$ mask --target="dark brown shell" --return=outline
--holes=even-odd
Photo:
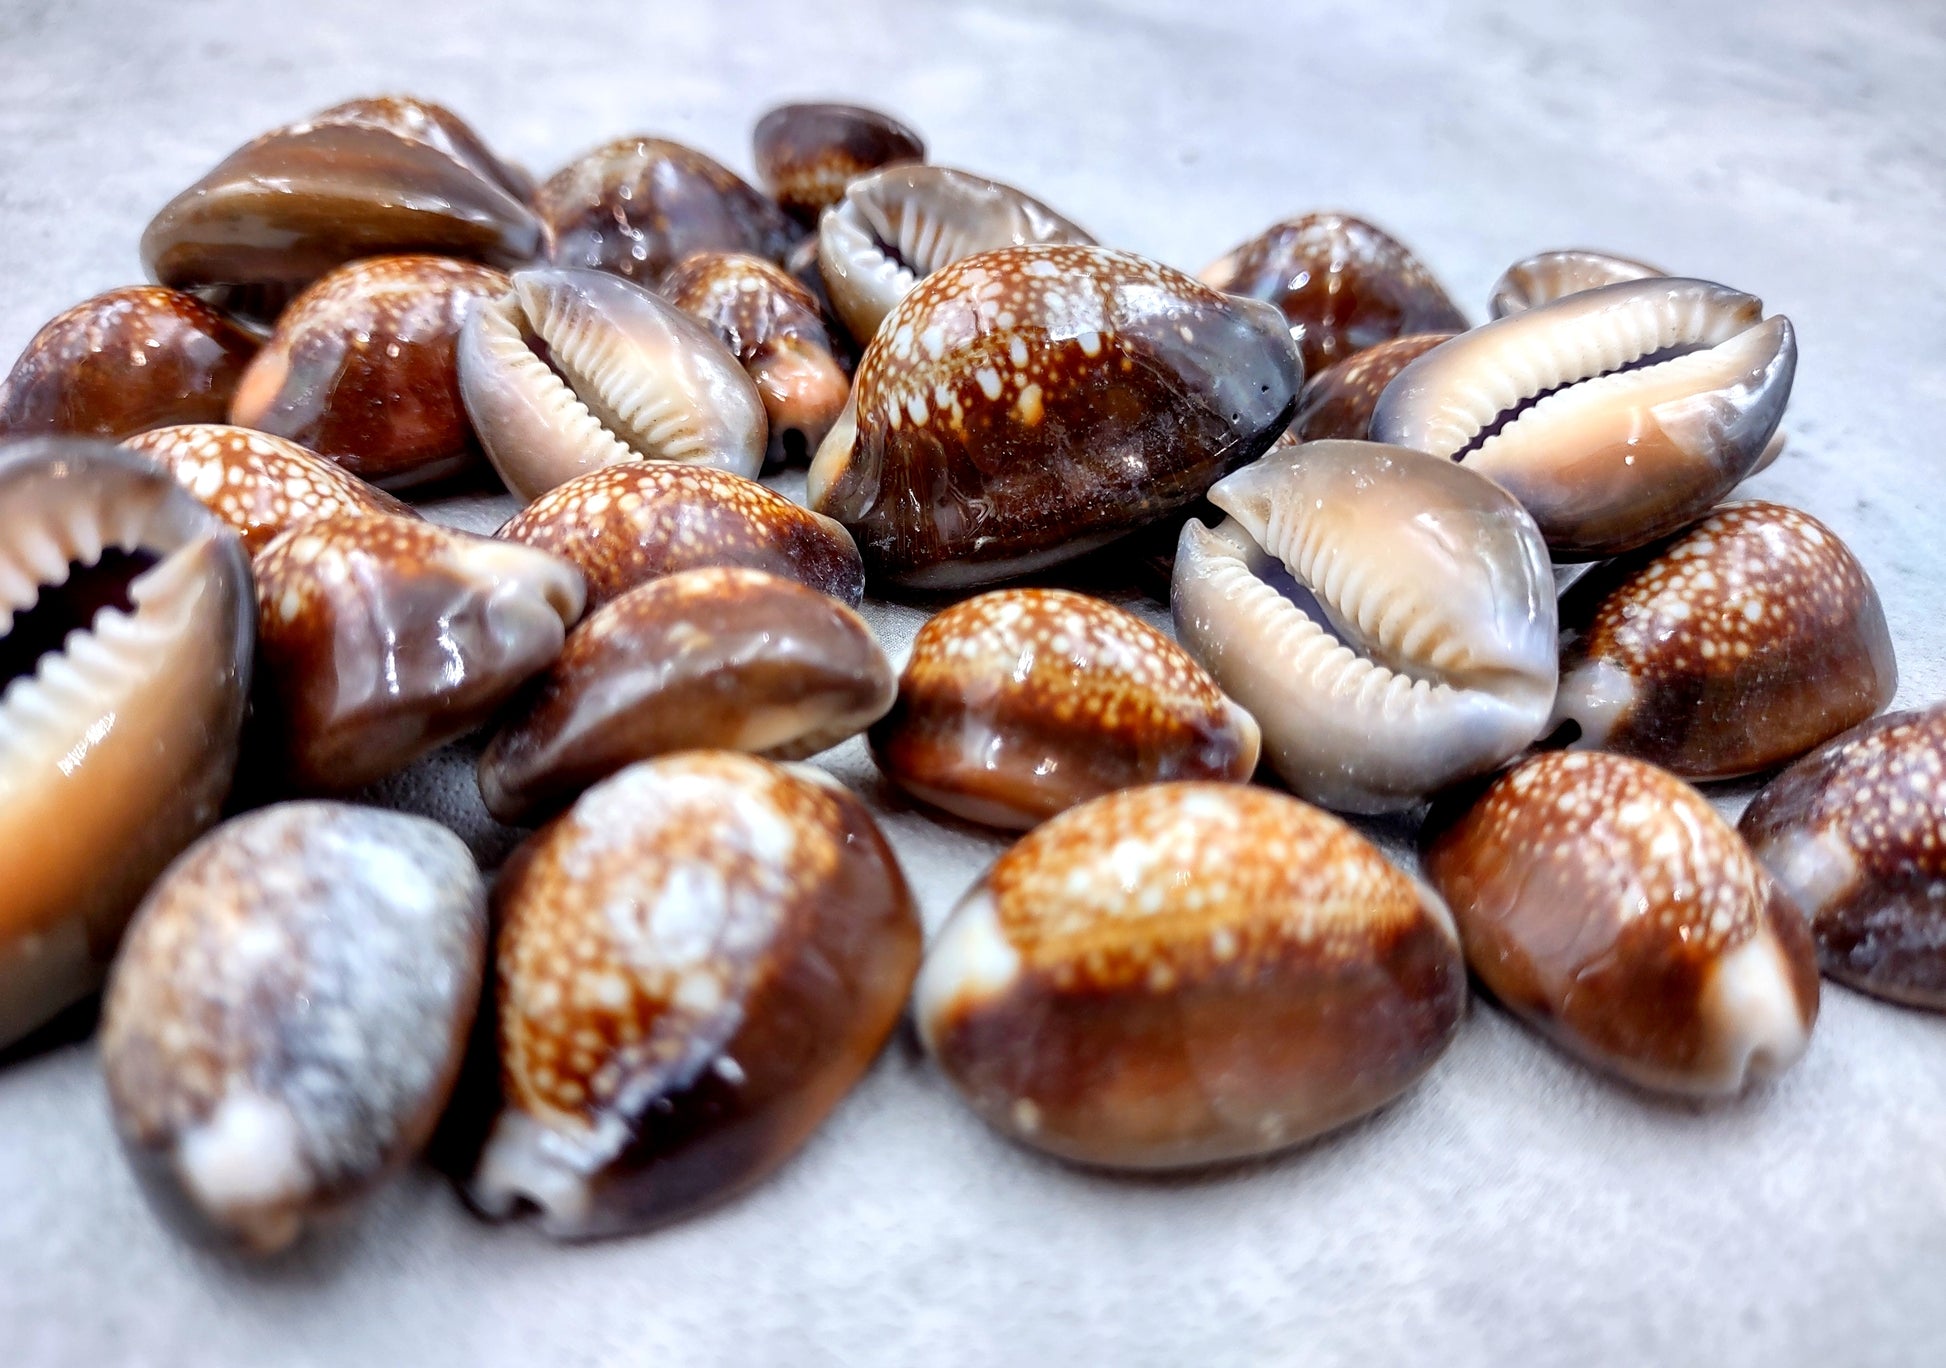
[[[707,250],[742,251],[780,262],[803,233],[777,205],[712,158],[674,141],[636,135],[619,139],[588,152],[552,175],[535,193],[534,206],[542,221],[547,257],[556,265],[606,270],[657,289],[668,271],[692,253]]]
[[[1477,801],[1437,832],[1426,855],[1427,874],[1453,911],[1471,969],[1501,1002],[1572,1053],[1645,1087],[1694,1095],[1727,1095],[1788,1068],[1807,1046],[1818,1005],[1816,962],[1803,916],[1704,797],[1668,773],[1627,756],[1556,751],[1530,759],[1490,785]]]
[[[298,442],[367,481],[396,488],[429,482],[484,463],[462,402],[457,367],[459,332],[474,301],[499,296],[511,287],[505,272],[437,255],[373,257],[347,264],[318,279],[293,301],[239,383],[230,410],[231,422]]]
[[[180,289],[231,287],[258,312],[271,317],[295,293],[346,261],[377,255],[431,253],[511,268],[532,260],[540,244],[540,226],[532,211],[495,176],[450,151],[451,140],[431,130],[429,140],[403,132],[396,123],[355,113],[348,117],[343,108],[272,131],[236,151],[162,209],[143,232],[142,259],[153,279]]]
[[[662,293],[674,306],[714,330],[747,371],[762,397],[769,422],[768,463],[801,462],[817,449],[849,397],[850,379],[837,357],[817,299],[779,266],[746,253],[695,253],[673,269],[663,282]]]
[[[1797,509],[1751,500],[1725,505],[1675,540],[1608,562],[1575,583],[1560,602],[1564,647],[1552,728],[1575,724],[1575,745],[1630,754],[1694,779],[1722,778],[1757,771],[1789,760],[1867,718],[1889,703],[1898,683],[1893,648],[1876,589],[1855,556],[1828,527]]]
[[[786,104],[770,111],[756,124],[753,141],[757,169],[764,186],[788,214],[808,227],[815,225],[819,214],[842,197],[845,187],[853,180],[882,166],[925,160],[925,145],[915,131],[888,115],[872,109],[841,103]]]
[[[40,328],[0,386],[0,438],[68,434],[118,440],[153,427],[177,423],[223,421],[233,392],[258,343],[210,305],[177,290],[144,286],[112,290],[71,307]]]
[[[591,609],[611,601],[633,587],[682,570],[724,565],[762,570],[804,583],[853,607],[863,598],[864,572],[856,545],[841,524],[806,510],[755,481],[705,467],[643,462],[620,464],[587,473],[550,490],[508,521],[496,535],[550,552],[574,563],[585,576]]]
[[[859,366],[851,404],[812,464],[808,503],[850,525],[869,566],[895,584],[946,589],[992,582],[1069,559],[1192,502],[1224,473],[1264,452],[1287,425],[1295,409],[1302,368],[1279,315],[1258,303],[1218,294],[1171,268],[1125,253],[1094,247],[1040,244],[972,255],[922,279],[885,319]]]
[[[1447,331],[1406,335],[1375,344],[1309,377],[1302,392],[1292,430],[1300,441],[1336,439],[1367,440],[1372,416],[1381,394],[1394,377],[1416,358],[1455,335]]]
[[[1216,289],[1260,299],[1278,306],[1298,336],[1307,374],[1314,374],[1378,343],[1409,334],[1465,331],[1468,321],[1425,266],[1408,248],[1371,223],[1343,213],[1316,213],[1276,223],[1206,268],[1199,278]]]
[[[496,885],[499,1056],[506,1102],[468,1188],[472,1201],[492,1216],[512,1215],[531,1203],[548,1234],[573,1239],[625,1234],[675,1219],[748,1188],[790,1158],[866,1070],[896,1024],[920,954],[921,932],[911,895],[891,851],[862,803],[836,784],[739,753],[694,751],[632,766],[595,787],[518,851]]]
[[[1877,717],[1794,764],[1759,794],[1744,814],[1739,829],[1764,864],[1810,917],[1822,967],[1828,975],[1861,990],[1911,1005],[1946,1011],[1946,705]]]
[[[312,116],[311,124],[362,125],[385,129],[427,144],[494,180],[522,203],[530,199],[535,189],[532,177],[525,170],[497,156],[465,121],[448,108],[416,96],[398,94],[352,99]]]

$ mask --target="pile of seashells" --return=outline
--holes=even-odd
[[[1279,222],[1194,277],[1113,248],[1016,188],[925,162],[919,136],[881,113],[837,104],[780,107],[755,130],[762,193],[699,151],[648,136],[612,141],[536,185],[439,105],[400,96],[349,102],[251,141],[166,205],[141,241],[152,285],[107,292],[49,322],[0,386],[0,821],[21,858],[0,901],[0,1044],[106,986],[99,1047],[119,1134],[158,1207],[200,1234],[263,1253],[353,1205],[451,1119],[469,1203],[573,1239],[640,1230],[746,1188],[790,1156],[866,1070],[907,1008],[935,1065],[980,1117],[1024,1144],[1085,1164],[1151,1169],[1253,1156],[1321,1134],[1393,1099],[1435,1064],[1463,1020],[1468,976],[1564,1049],[1649,1090],[1725,1096],[1789,1067],[1807,1047],[1824,973],[1895,1001],[1946,1008],[1946,711],[1888,716],[1896,665],[1877,593],[1851,550],[1804,511],[1725,496],[1778,454],[1797,353],[1791,324],[1743,292],[1596,252],[1547,251],[1508,270],[1478,328],[1385,232],[1336,213]],[[928,948],[899,864],[861,800],[802,759],[862,732],[883,775],[923,806],[1026,834],[976,882]],[[537,828],[489,885],[451,830],[343,797],[484,726],[478,789],[495,818]],[[1069,586],[996,588],[1091,553],[1094,578],[1167,573],[1175,636]],[[491,538],[427,522],[399,495],[494,476],[526,505]],[[898,670],[855,610],[867,591],[948,596]],[[1421,871],[1402,870],[1330,810],[1425,814]],[[1690,785],[1789,765],[1733,829]],[[808,461],[803,507],[755,477]]]

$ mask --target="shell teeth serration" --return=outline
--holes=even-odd
[[[520,335],[516,323],[499,309],[485,310],[483,334],[496,364],[520,376],[520,386],[546,404],[551,412],[551,425],[581,451],[600,453],[591,466],[638,460],[642,457],[608,430],[567,384],[536,355]],[[535,331],[546,337],[544,329],[536,322]]]

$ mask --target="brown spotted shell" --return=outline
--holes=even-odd
[[[762,398],[770,426],[766,463],[806,461],[828,433],[849,395],[850,377],[837,358],[816,298],[780,267],[747,253],[707,252],[690,255],[665,278],[661,293],[676,307],[713,330],[747,371]]]
[[[1372,223],[1341,213],[1315,213],[1276,223],[1201,271],[1199,279],[1219,290],[1263,300],[1279,308],[1299,340],[1306,372],[1311,375],[1377,344],[1408,334],[1464,331],[1468,321],[1425,266],[1408,248]]]
[[[544,182],[532,198],[544,230],[546,255],[555,265],[605,270],[656,289],[669,270],[693,252],[707,250],[741,251],[780,261],[803,233],[778,206],[721,164],[695,149],[662,138],[631,136],[612,141],[577,158]]]
[[[151,430],[122,444],[162,466],[184,487],[238,532],[247,551],[254,555],[284,530],[340,512],[415,518],[413,509],[296,443],[245,428],[218,424],[191,424]]]
[[[1465,974],[1451,921],[1440,901],[1341,821],[1285,795],[1238,785],[1177,782],[1115,792],[1062,814],[1025,836],[974,885],[929,948],[912,1007],[923,1043],[955,1088],[982,1118],[1012,1138],[1071,1160],[1122,1167],[1168,1168],[1267,1153],[1343,1124],[1391,1100],[1426,1071],[1453,1037],[1465,1006]]]
[[[242,376],[230,408],[230,421],[299,442],[363,479],[393,488],[425,483],[483,464],[461,397],[456,357],[461,327],[474,302],[503,294],[511,287],[507,274],[489,267],[443,257],[421,255],[370,258],[339,267],[304,290],[280,316],[273,334]]]
[[[519,851],[496,886],[499,1054],[506,1101],[469,1186],[470,1199],[492,1216],[534,1206],[547,1232],[566,1239],[622,1234],[671,1220],[751,1186],[790,1157],[864,1072],[895,1025],[919,958],[921,933],[911,896],[891,852],[861,802],[834,783],[746,755],[700,750],[632,766],[596,786]]]
[[[1690,778],[1719,778],[1752,772],[1789,760],[1870,716],[1890,702],[1898,680],[1892,645],[1876,590],[1854,555],[1828,527],[1798,509],[1751,500],[1725,505],[1675,540],[1608,563],[1578,581],[1562,599],[1563,657],[1551,730],[1572,724],[1575,746],[1629,753]]]
[[[1822,966],[1827,975],[1861,990],[1911,1005],[1946,1011],[1946,705],[1877,717],[1802,759],[1771,783],[1745,811],[1739,829],[1763,863],[1810,918]]]
[[[1263,305],[1218,294],[1166,266],[1107,248],[1038,244],[968,256],[922,279],[886,318],[859,365],[851,403],[814,460],[806,486],[809,504],[851,526],[869,567],[892,583],[930,589],[987,584],[1069,559],[1182,507],[1201,495],[1216,478],[1267,449],[1292,416],[1303,373],[1280,317]]]
[[[101,1045],[103,1070],[124,1149],[162,1214],[182,1220],[193,1236],[216,1236],[263,1255],[291,1243],[313,1219],[344,1213],[426,1144],[454,1083],[481,992],[487,937],[485,888],[465,846],[450,832],[423,817],[332,803],[288,803],[265,808],[227,822],[190,848],[151,889],[134,921],[105,998]]]
[[[523,821],[558,808],[591,784],[636,761],[679,750],[721,748],[790,760],[812,755],[856,734],[884,714],[898,692],[894,672],[867,625],[850,608],[807,586],[761,571],[731,566],[681,571],[635,588],[594,612],[571,633],[563,650],[489,745],[479,764],[480,788],[488,810],[502,821]]]
[[[584,605],[584,585],[573,565],[535,549],[414,520],[340,513],[292,528],[254,558],[258,604],[257,759],[276,788],[306,792],[345,792],[377,779],[484,722],[524,683],[553,661]]]
[[[1307,379],[1291,429],[1299,441],[1339,439],[1366,440],[1378,399],[1392,379],[1411,362],[1454,335],[1449,332],[1431,332],[1398,337],[1361,350]]]
[[[773,108],[758,121],[752,138],[759,179],[786,212],[808,227],[815,225],[819,214],[839,200],[850,182],[884,166],[925,160],[925,144],[915,131],[888,115],[872,109],[842,103],[796,103]]]
[[[1257,725],[1180,646],[1133,615],[1102,600],[1063,590],[1019,589],[990,592],[948,608],[921,627],[900,680],[896,706],[871,731],[872,753],[881,771],[910,793],[969,820],[1025,829],[1100,794],[1149,782],[1196,779],[1248,781],[1260,747]]]
[[[496,535],[550,552],[574,563],[585,575],[591,608],[607,603],[633,587],[670,573],[714,565],[744,566],[795,579],[854,607],[862,600],[865,573],[855,544],[840,523],[807,510],[754,481],[710,468],[658,463],[624,463],[585,474],[552,489],[508,521]]]
[[[1604,753],[1553,752],[1532,758],[1497,780],[1430,844],[1425,868],[1458,922],[1470,968],[1501,1002],[1573,1054],[1646,1088],[1693,1095],[1727,1095],[1786,1070],[1806,1049],[1818,1006],[1817,966],[1803,916],[1703,797],[1678,779],[1636,759]]]
[[[0,386],[0,439],[62,433],[118,440],[153,427],[176,423],[221,421],[257,343],[217,310],[191,295],[160,287],[132,287],[99,294],[64,311],[37,332]]]

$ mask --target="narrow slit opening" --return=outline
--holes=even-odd
[[[1476,453],[1490,440],[1522,417],[1543,400],[1563,390],[1585,383],[1644,369],[1691,354],[1703,348],[1698,344],[1680,343],[1644,355],[1593,375],[1573,378],[1523,398],[1499,413],[1475,434],[1470,441],[1453,455],[1454,461],[1462,461]]]
[[[126,614],[135,611],[129,591],[132,583],[161,559],[151,551],[108,548],[95,565],[71,564],[68,579],[59,585],[43,586],[34,604],[17,612],[8,631],[0,640],[0,690],[19,678],[32,675],[46,655],[60,651],[67,637],[77,629],[90,628],[100,612],[111,607]]]

